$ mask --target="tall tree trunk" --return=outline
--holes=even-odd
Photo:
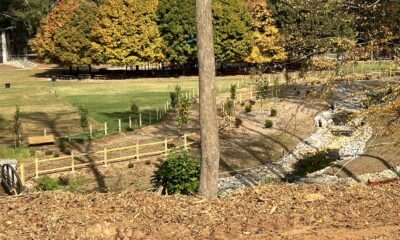
[[[200,196],[207,198],[213,198],[217,197],[218,188],[217,186],[220,154],[219,151],[219,141],[217,121],[217,112],[215,90],[215,60],[213,40],[212,19],[212,0],[196,0],[196,15],[198,48],[199,70],[200,107],[201,150],[202,159],[199,192]]]

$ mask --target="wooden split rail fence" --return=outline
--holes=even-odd
[[[181,147],[187,149],[197,141],[193,140],[190,143],[188,137],[195,133],[185,134],[181,137],[179,139],[183,138],[182,144],[174,147],[174,148],[169,147],[168,144],[176,139],[170,139],[166,138],[162,141],[140,144],[138,140],[134,145],[117,148],[110,148],[112,149],[105,148],[102,150],[94,152],[80,153],[71,152],[69,156],[45,159],[35,159],[33,163],[29,164],[20,164],[19,168],[22,183],[24,184],[26,180],[33,178],[38,178],[43,175],[62,172],[74,172],[78,169],[101,165],[107,166],[108,164],[130,160],[133,163],[143,162],[149,160],[148,157],[152,157],[162,155],[166,155],[175,149]],[[129,153],[120,155],[112,158],[112,153],[120,153],[128,150]],[[27,168],[28,170],[29,165],[34,165],[33,169],[28,173]],[[147,149],[143,149],[146,147],[151,147]],[[86,161],[82,160],[86,157]],[[153,148],[159,148],[156,150]],[[44,167],[43,164],[47,164]]]

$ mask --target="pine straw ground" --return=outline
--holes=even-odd
[[[400,239],[400,183],[393,183],[382,186],[372,186],[360,185],[331,187],[327,186],[307,185],[275,184],[261,186],[239,191],[232,195],[209,201],[194,197],[176,196],[158,196],[152,193],[126,192],[115,194],[105,194],[95,193],[84,195],[60,192],[39,193],[16,197],[0,198],[0,239],[16,239],[233,239]]]

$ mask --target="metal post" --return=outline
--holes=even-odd
[[[159,109],[156,109],[156,119],[158,122],[159,118]]]
[[[132,128],[132,120],[130,116],[129,119],[129,127]]]
[[[107,122],[105,122],[104,125],[104,132],[106,136],[108,131],[107,126]]]
[[[139,126],[142,126],[142,116],[143,115],[139,114]]]
[[[48,130],[44,129],[44,136],[47,136],[47,131]]]
[[[92,125],[89,125],[90,138],[92,139],[93,137],[93,132]]]
[[[122,130],[122,128],[121,119],[118,120],[119,128],[118,129],[120,133]]]

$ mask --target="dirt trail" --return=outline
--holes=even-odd
[[[348,186],[336,186],[332,187],[316,185],[273,184],[241,190],[232,195],[209,201],[187,196],[158,196],[151,193],[129,192],[101,194],[97,193],[83,195],[61,192],[41,193],[15,197],[0,198],[0,204],[4,210],[0,212],[0,239],[137,239],[342,239],[400,239],[400,205],[398,204],[400,183],[373,187],[360,184]]]

